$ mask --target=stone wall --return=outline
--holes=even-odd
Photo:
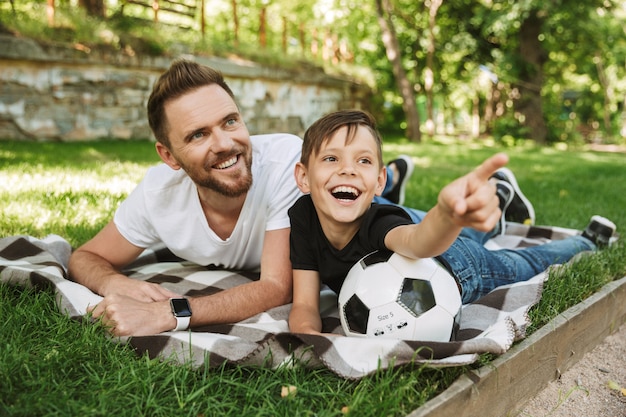
[[[153,84],[160,74],[169,67],[173,57],[132,57],[115,52],[99,51],[42,45],[30,40],[0,34],[0,140],[48,140],[69,141],[105,138],[124,139],[140,139],[153,138],[148,126],[145,107]],[[253,62],[201,57],[193,57],[196,61],[220,70],[236,95],[241,111],[251,133],[287,132],[301,135],[312,122],[325,113],[341,108],[365,108],[371,94],[368,88],[350,80],[330,77],[316,67],[296,71],[267,68]]]

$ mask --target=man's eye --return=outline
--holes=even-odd
[[[190,137],[191,140],[202,139],[200,138],[204,137],[204,132],[197,132],[193,134]]]
[[[226,125],[229,126],[233,126],[237,124],[238,122],[238,120],[234,118],[230,119],[229,118],[226,122]]]

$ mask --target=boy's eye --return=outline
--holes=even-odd
[[[337,160],[334,156],[327,156],[322,159],[324,161],[330,162],[333,162]]]
[[[372,163],[370,159],[368,158],[361,158],[360,160],[359,158],[359,163],[364,164],[370,164]]]

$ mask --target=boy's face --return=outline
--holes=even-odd
[[[386,179],[386,169],[379,164],[378,148],[374,138],[367,128],[359,126],[354,138],[350,143],[346,143],[347,128],[341,128],[322,145],[318,153],[314,153],[310,156],[307,168],[299,162],[296,167],[296,178],[300,189],[305,193],[310,193],[323,226],[326,222],[337,223],[353,223],[358,221],[369,208],[375,195],[379,195],[383,191]]]

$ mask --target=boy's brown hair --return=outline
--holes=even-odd
[[[326,115],[314,122],[306,131],[304,135],[301,158],[300,162],[307,167],[311,155],[318,153],[322,145],[331,138],[336,131],[343,127],[347,127],[346,143],[350,143],[353,139],[359,126],[363,126],[368,129],[376,141],[379,166],[383,167],[382,156],[382,138],[377,129],[375,120],[372,115],[364,111],[358,110],[341,110]]]
[[[149,125],[157,141],[169,148],[170,145],[168,135],[169,128],[167,120],[165,116],[165,104],[169,101],[177,98],[187,93],[204,86],[215,84],[222,88],[235,100],[234,94],[225,81],[222,74],[218,71],[207,66],[201,65],[195,62],[183,59],[180,59],[173,62],[168,70],[160,76],[154,86],[151,94],[148,100],[147,107],[148,119]]]

